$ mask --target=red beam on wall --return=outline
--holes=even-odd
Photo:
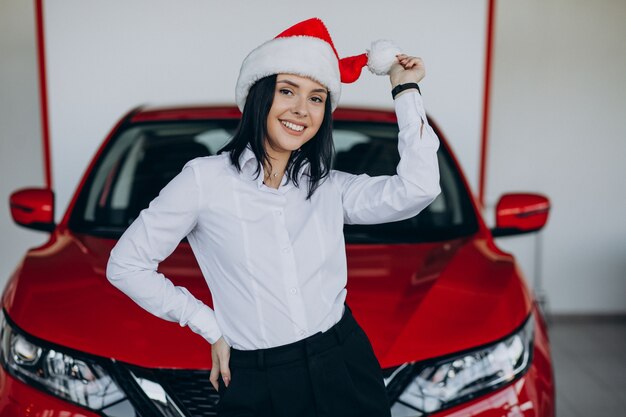
[[[486,50],[484,84],[483,111],[481,134],[481,150],[479,172],[479,203],[483,209],[485,204],[484,200],[486,175],[486,168],[488,149],[488,137],[490,101],[490,88],[493,48],[494,31],[495,21],[495,0],[488,0],[487,32],[486,35]]]
[[[36,35],[38,67],[40,102],[40,113],[42,130],[43,152],[43,158],[45,181],[46,188],[52,189],[51,165],[50,150],[49,122],[48,111],[47,86],[45,59],[44,25],[43,18],[43,0],[35,0]]]

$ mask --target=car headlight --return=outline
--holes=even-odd
[[[469,400],[511,382],[526,371],[531,363],[534,335],[534,319],[532,313],[519,330],[499,342],[465,353],[430,363],[416,363],[401,367],[390,378],[389,384],[397,385],[400,381],[403,388],[392,408],[393,416],[417,416],[438,411]]]
[[[7,371],[16,378],[30,385],[68,401],[99,411],[107,411],[103,408],[125,399],[125,394],[102,366],[90,360],[42,346],[13,329],[6,319],[3,311],[0,310],[0,362]]]

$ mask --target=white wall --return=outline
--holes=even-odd
[[[497,22],[488,168],[487,202],[494,205],[499,194],[509,191],[534,191],[550,196],[552,211],[546,228],[541,234],[543,246],[540,263],[534,264],[534,237],[499,238],[498,244],[524,260],[522,267],[529,278],[537,270],[549,297],[550,310],[560,313],[622,313],[626,312],[626,143],[626,2],[615,0],[582,1],[566,0],[531,0],[527,1],[499,0],[497,6]]]
[[[374,39],[393,38],[407,53],[422,56],[428,73],[422,84],[427,110],[445,129],[472,181],[476,183],[479,152],[476,142],[479,135],[483,79],[485,7],[484,1],[440,0],[412,0],[394,1],[388,5],[378,2],[320,0],[296,4],[291,1],[253,2],[142,0],[117,3],[114,8],[110,2],[87,2],[80,0],[59,0],[45,3],[46,38],[52,149],[52,164],[55,189],[58,193],[59,220],[91,156],[108,131],[121,114],[141,103],[183,103],[190,102],[233,103],[235,85],[242,61],[252,49],[299,21],[316,16],[326,23],[340,57],[364,53]],[[377,77],[364,68],[360,79],[352,84],[343,84],[341,103],[393,108],[388,77]]]
[[[33,2],[14,0],[10,1],[2,0],[0,4],[0,234],[0,284],[2,288],[27,248],[39,245],[48,240],[48,234],[19,227],[12,221],[9,208],[9,195],[17,189],[24,187],[45,187],[41,127],[39,111],[37,59],[35,37],[35,18]]]

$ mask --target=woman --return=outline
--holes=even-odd
[[[319,19],[314,18],[296,24],[252,51],[244,60],[237,83],[236,100],[243,116],[235,137],[216,155],[191,159],[182,170],[139,215],[113,248],[107,267],[107,279],[145,309],[159,317],[188,326],[211,344],[212,367],[209,379],[219,394],[218,416],[391,416],[381,369],[368,338],[345,303],[347,274],[343,224],[374,224],[411,218],[430,204],[440,192],[437,156],[439,141],[426,118],[417,83],[425,76],[422,60],[402,53],[389,41],[374,42],[368,54],[339,59],[326,28]],[[357,80],[364,65],[376,74],[389,75],[399,128],[400,162],[395,176],[354,175],[330,169],[332,151],[332,113],[338,105],[342,84]],[[166,258],[186,235],[213,296],[215,311],[156,271],[159,262]]]

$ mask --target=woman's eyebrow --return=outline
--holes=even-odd
[[[300,87],[299,85],[289,80],[280,80],[276,82],[279,82],[286,83],[298,88]],[[312,92],[322,92],[328,94],[327,90],[325,89],[320,88],[312,90]]]

